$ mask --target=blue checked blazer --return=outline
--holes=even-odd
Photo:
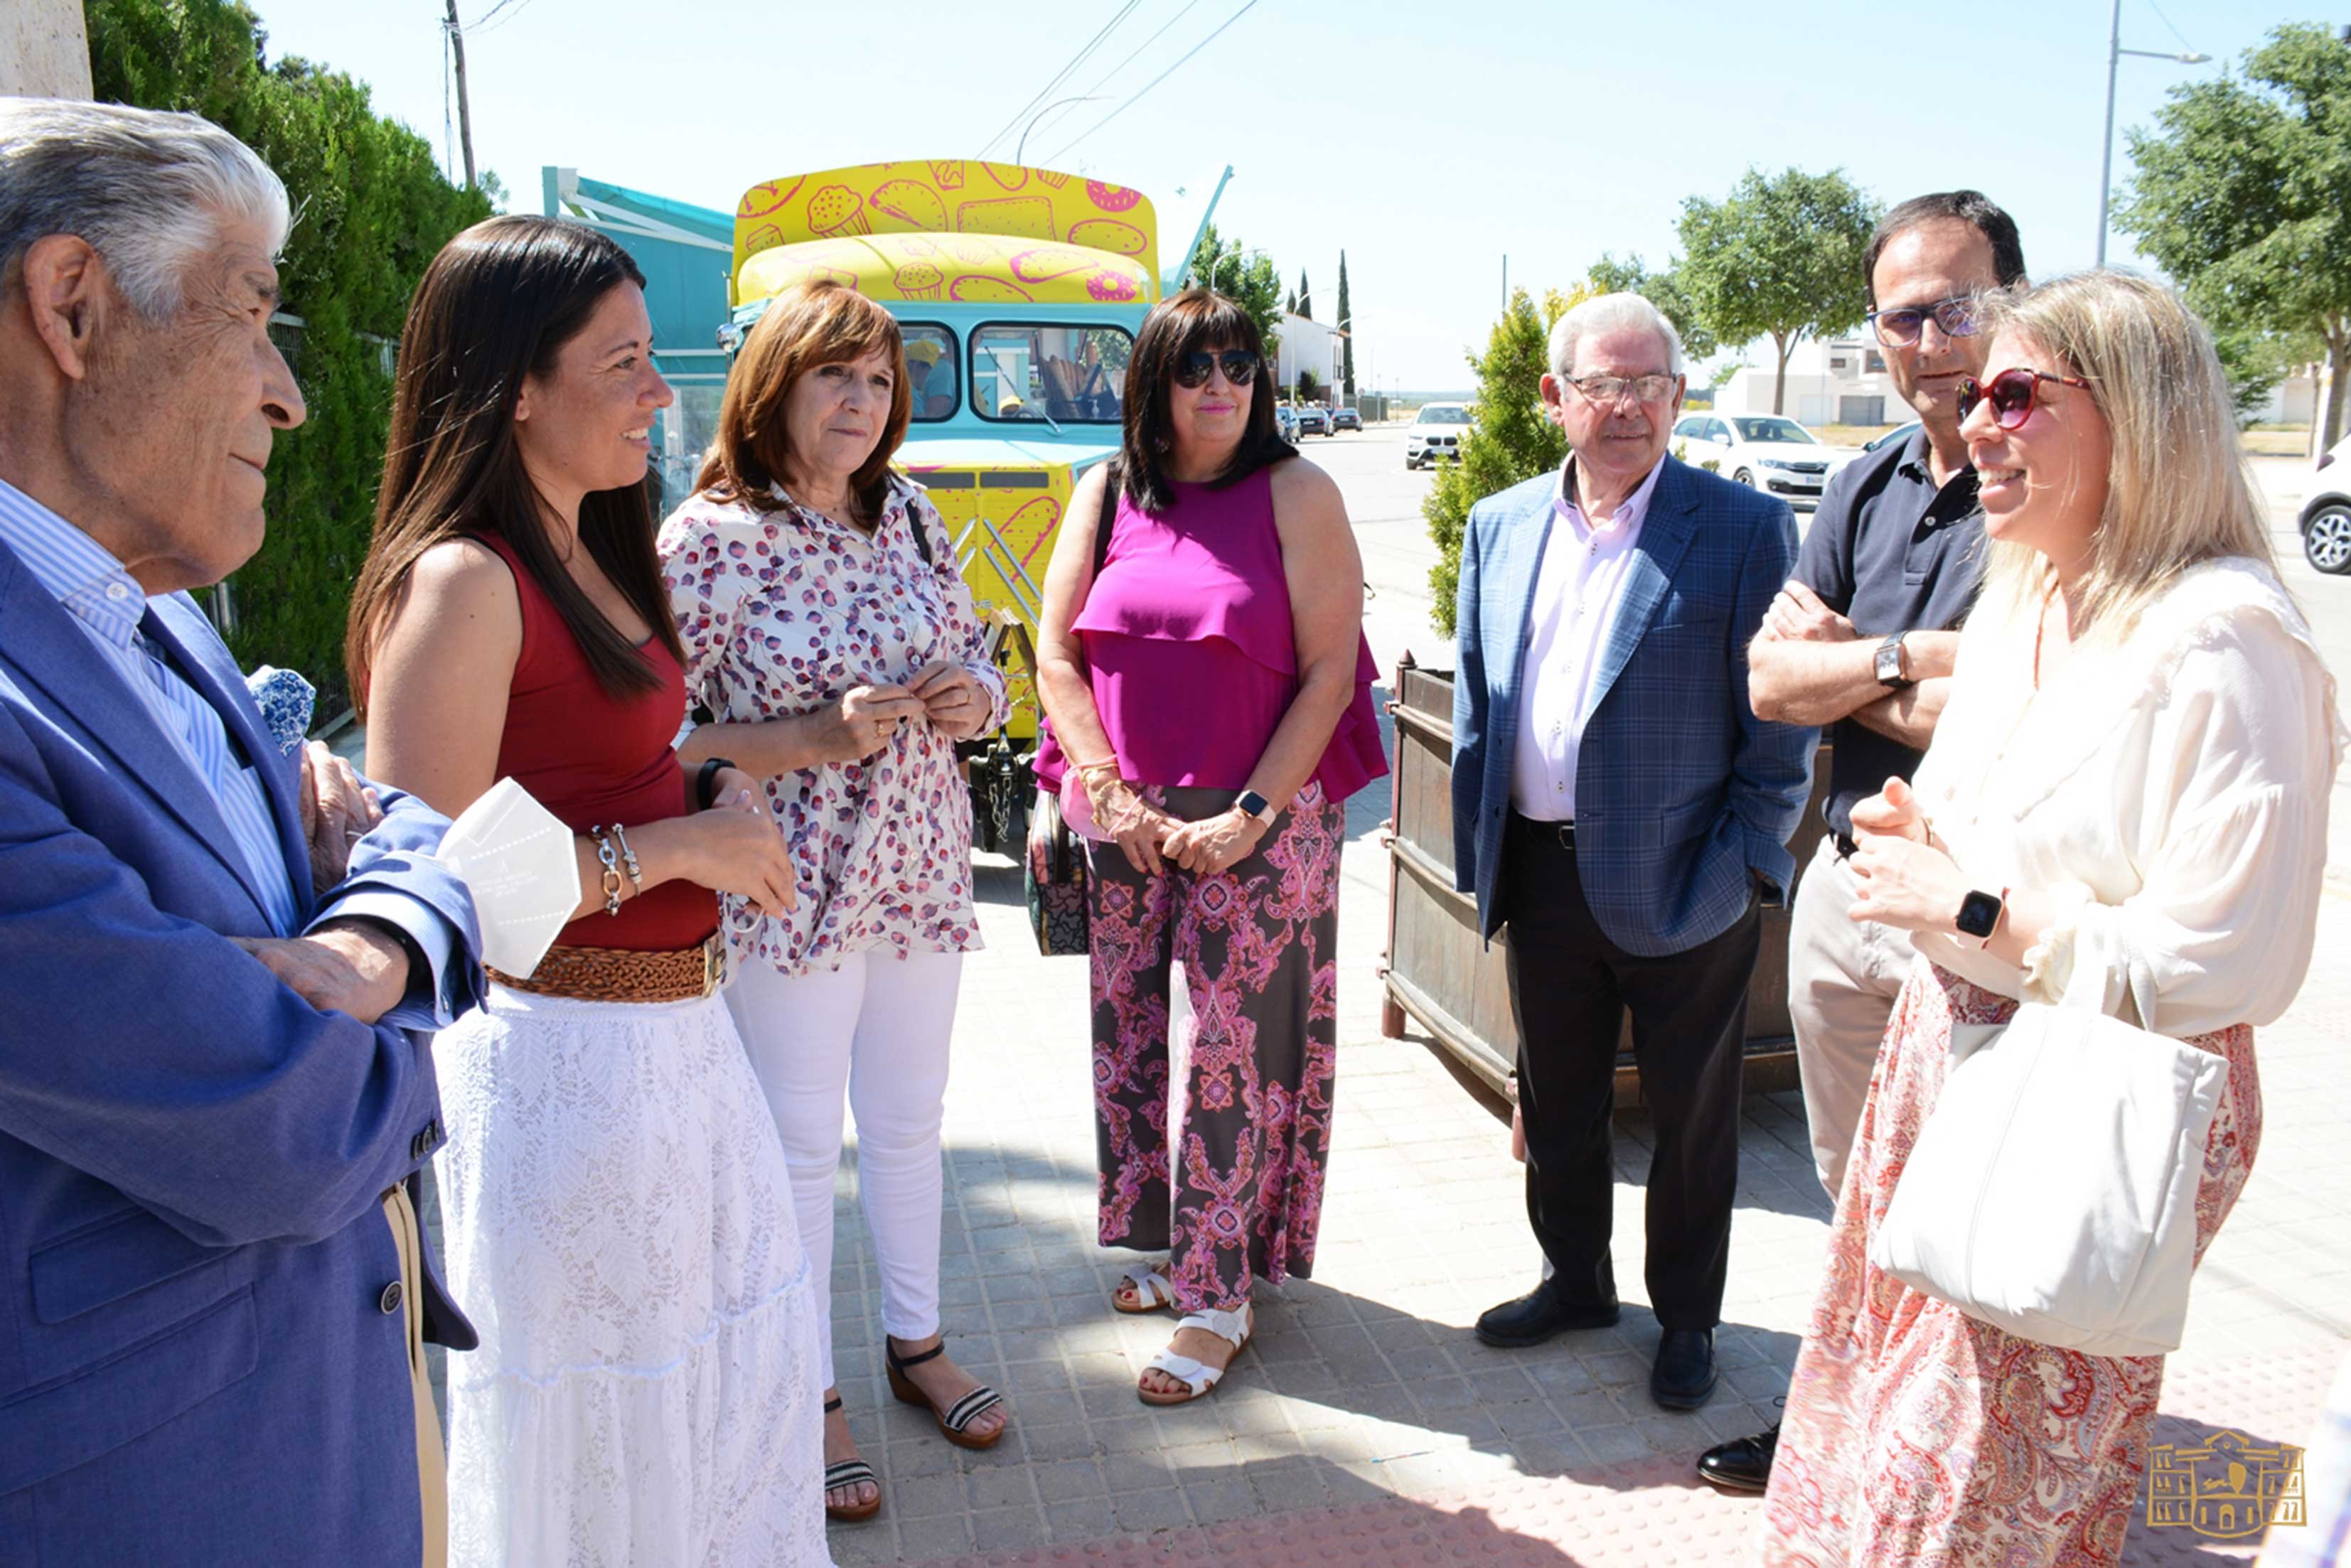
[[[1753,871],[1784,892],[1796,870],[1786,846],[1808,798],[1816,729],[1756,719],[1749,701],[1747,645],[1795,563],[1796,532],[1787,504],[1666,457],[1604,645],[1576,768],[1576,860],[1585,897],[1597,924],[1625,952],[1652,956],[1681,952],[1721,934],[1747,911]],[[1553,473],[1482,500],[1469,517],[1459,571],[1452,788],[1456,885],[1476,895],[1481,932],[1489,940],[1502,923],[1503,840],[1511,805],[1511,773],[1531,604],[1544,546],[1555,523]]]
[[[423,1165],[443,1140],[429,1043],[422,1035],[315,1009],[227,939],[275,935],[262,895],[210,794],[146,708],[19,556],[0,543],[0,1562],[12,1568],[307,1563],[413,1568],[423,1552],[405,1311],[387,1289],[402,1271],[380,1196]],[[384,789],[385,821],[353,847],[347,881],[316,900],[298,810],[298,762],[272,744],[240,672],[194,602],[179,594],[152,601],[165,647],[259,771],[303,922],[392,892],[427,905],[456,938],[433,985],[452,1014],[479,997],[478,928],[465,886],[428,855],[448,825],[420,800]],[[427,1266],[423,1281],[428,1331],[459,1349],[476,1343]]]

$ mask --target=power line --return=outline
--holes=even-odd
[[[1075,70],[1140,4],[1142,0],[1128,0],[1055,76],[1017,111],[1006,124],[980,148],[978,155],[983,158],[992,150],[1039,105],[1045,102],[1052,92]]]
[[[1187,0],[1186,4],[1139,47],[1100,79],[1089,92],[1096,93],[1155,43],[1196,6],[1200,0]]]
[[[2194,47],[2163,12],[2152,0],[2147,0],[2148,6],[2185,49],[2194,53]]]
[[[499,0],[483,17],[464,30],[469,35],[476,36],[492,28],[493,25],[502,26],[510,22],[531,4],[533,0]]]
[[[1228,28],[1257,4],[1259,0],[1247,0],[1232,16],[1159,75],[1080,136],[1050,155],[1056,162],[1065,153],[1105,126],[1165,79]]]

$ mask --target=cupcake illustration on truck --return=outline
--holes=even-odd
[[[894,162],[785,175],[753,185],[738,205],[729,285],[730,348],[777,297],[815,277],[835,279],[885,307],[925,355],[924,395],[899,456],[911,477],[926,487],[955,542],[957,564],[996,635],[992,653],[1008,674],[1014,711],[1003,732],[965,744],[980,847],[1020,855],[1036,787],[1029,765],[1039,720],[1032,661],[1043,579],[1076,478],[1119,449],[1133,340],[1148,310],[1184,277],[1216,198],[1165,267],[1155,209],[1140,190],[1015,164],[942,160]]]

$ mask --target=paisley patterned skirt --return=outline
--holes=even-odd
[[[1947,1568],[2097,1568],[2118,1562],[2142,1478],[2163,1375],[2163,1357],[2105,1358],[2043,1345],[1984,1324],[1872,1269],[1867,1249],[1920,1130],[1939,1097],[1953,1023],[2002,1022],[2018,1005],[1919,959],[1889,1022],[1832,1227],[1824,1282],[1796,1364],[1760,1532],[1757,1562],[1814,1568],[1926,1563]],[[2186,1042],[2227,1058],[2231,1071],[2209,1137],[2196,1205],[2199,1261],[2249,1176],[2260,1139],[2261,1104],[2251,1027],[2241,1025]]]
[[[1157,877],[1135,873],[1115,844],[1091,843],[1089,884],[1101,1245],[1172,1251],[1170,1276],[1179,1312],[1240,1309],[1257,1281],[1311,1276],[1327,1166],[1335,1063],[1336,918],[1344,808],[1310,782],[1250,855],[1217,875],[1196,875],[1167,863]],[[1183,962],[1193,1017],[1183,1114],[1170,1157],[1170,960]],[[1151,787],[1144,795],[1181,820],[1198,820],[1230,807],[1232,791]]]

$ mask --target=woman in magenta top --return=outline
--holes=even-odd
[[[1117,504],[1106,550],[1096,548],[1110,465],[1080,481],[1046,581],[1040,683],[1051,727],[1037,768],[1046,787],[1082,793],[1097,831],[1089,881],[1102,1243],[1173,1254],[1127,1279],[1113,1304],[1129,1312],[1173,1305],[1183,1314],[1172,1343],[1144,1373],[1137,1391],[1147,1404],[1180,1404],[1209,1390],[1251,1333],[1254,1281],[1310,1274],[1324,1182],[1334,1068],[1336,909],[1346,796],[1388,771],[1369,691],[1376,674],[1361,630],[1361,563],[1337,486],[1280,438],[1258,330],[1232,301],[1196,288],[1165,302],[1144,323],[1130,366]],[[1182,1123],[1169,1138],[1168,993],[1171,960],[1183,961],[1194,1019]]]

